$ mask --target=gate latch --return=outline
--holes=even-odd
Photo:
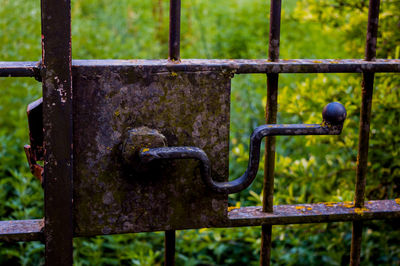
[[[211,175],[211,166],[207,155],[202,149],[195,147],[168,147],[150,148],[142,149],[139,155],[140,161],[145,164],[160,160],[183,159],[194,159],[199,160],[202,180],[209,188],[218,193],[229,194],[236,193],[245,189],[252,183],[255,178],[258,171],[260,156],[260,147],[262,139],[267,136],[290,135],[340,135],[347,113],[343,105],[337,102],[332,102],[325,106],[322,113],[323,120],[321,124],[268,124],[257,127],[253,132],[250,138],[249,156],[248,167],[244,174],[240,177],[232,181],[226,182],[218,182],[214,181]]]
[[[226,182],[218,182],[214,181],[211,175],[211,168],[210,161],[206,153],[201,149],[197,147],[184,146],[180,147],[165,147],[166,143],[165,137],[156,131],[145,127],[129,131],[129,135],[123,146],[123,157],[136,169],[147,169],[146,165],[159,160],[186,159],[197,159],[200,163],[201,177],[203,181],[209,188],[218,193],[227,194],[237,193],[247,188],[254,180],[258,171],[260,156],[260,148],[262,139],[267,136],[290,135],[340,135],[347,113],[343,105],[337,102],[333,102],[325,106],[322,113],[323,120],[321,124],[279,124],[263,125],[256,128],[250,136],[249,158],[247,170],[242,176],[232,181]],[[43,180],[43,167],[36,162],[44,160],[43,133],[42,108],[42,97],[36,101],[28,105],[27,111],[30,137],[30,145],[25,145],[24,147],[27,158],[32,174],[42,182]]]

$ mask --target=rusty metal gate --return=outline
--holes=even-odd
[[[25,147],[32,173],[43,182],[45,201],[45,218],[37,220],[0,221],[0,241],[44,241],[46,265],[72,265],[72,237],[155,231],[165,231],[165,265],[174,265],[175,230],[211,227],[262,226],[261,265],[270,265],[272,225],[353,221],[350,265],[359,265],[363,220],[400,218],[400,203],[394,200],[364,201],[374,72],[400,72],[400,60],[375,59],[380,0],[370,0],[367,35],[364,60],[279,60],[281,0],[271,0],[270,13],[269,59],[247,60],[186,60],[180,58],[180,0],[170,0],[169,60],[71,60],[71,24],[70,1],[42,0],[42,62],[0,62],[0,77],[33,77],[43,83],[43,102],[37,101],[28,107],[31,145]],[[363,78],[355,193],[354,202],[323,203],[273,206],[275,135],[339,135],[347,112],[340,103],[329,103],[323,111],[323,123],[313,125],[276,125],[278,80],[279,73],[361,73]],[[232,181],[228,181],[230,81],[233,76],[245,73],[267,73],[267,107],[266,124],[255,129],[251,137],[248,169],[242,176]],[[228,211],[227,194],[241,191],[252,183],[258,170],[261,141],[266,136],[263,207],[244,207]],[[44,160],[44,170],[36,161]]]

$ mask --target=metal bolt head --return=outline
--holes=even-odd
[[[133,163],[139,159],[139,153],[141,149],[147,148],[162,147],[166,146],[167,142],[165,136],[160,133],[156,130],[145,127],[141,127],[139,128],[135,128],[128,131],[126,135],[126,138],[123,143],[122,152],[123,157],[127,163]]]
[[[328,104],[324,107],[322,114],[324,122],[331,125],[342,125],[346,119],[347,113],[345,108],[341,103],[337,102],[333,102]]]

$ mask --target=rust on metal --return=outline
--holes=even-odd
[[[280,39],[281,14],[281,0],[271,0],[270,3],[270,20],[269,37],[268,54],[269,60],[273,61],[277,61],[279,59]]]
[[[373,94],[374,76],[374,72],[368,71],[363,72],[362,93],[362,97],[359,127],[359,133],[356,175],[355,202],[355,206],[362,209],[364,206],[366,179],[368,167],[368,160],[369,138],[371,113]],[[365,54],[365,58],[366,62],[375,60],[379,17],[379,12],[380,0],[369,0],[369,6],[368,23],[366,39]],[[350,257],[350,265],[355,266],[360,265],[361,248],[362,240],[362,222],[354,221],[352,229],[352,237]]]
[[[372,73],[366,73],[363,75],[362,90],[362,98],[360,115],[359,130],[359,136],[358,153],[357,160],[356,177],[355,200],[355,204],[359,207],[363,207],[365,193],[366,179],[368,168],[367,166],[368,162],[369,136],[371,118],[372,98],[373,94],[374,74]]]
[[[229,225],[233,227],[242,226],[256,226],[264,224],[275,225],[311,223],[335,222],[342,221],[357,221],[379,219],[396,219],[400,218],[400,205],[394,200],[379,200],[375,201],[369,201],[365,203],[365,208],[361,209],[354,206],[354,202],[332,202],[292,205],[282,205],[274,206],[273,213],[262,212],[262,207],[245,207],[231,210],[228,214]]]
[[[275,166],[275,150],[276,140],[274,136],[266,137],[265,145],[264,164],[263,195],[263,211],[268,213],[273,211],[274,176]],[[280,35],[281,15],[281,0],[270,0],[270,20],[268,52],[269,61],[275,62],[279,62]],[[279,77],[278,73],[274,73],[268,72],[267,77],[267,100],[265,110],[266,124],[275,124],[277,120],[278,92],[278,83]],[[261,236],[260,259],[260,265],[270,265],[272,234],[272,225],[262,225]]]
[[[377,59],[373,61],[367,61],[360,59],[282,59],[274,61],[263,59],[182,59],[178,62],[174,62],[160,59],[162,60],[73,60],[72,65],[74,69],[84,66],[107,66],[111,67],[116,66],[134,66],[146,68],[151,67],[156,71],[194,72],[209,71],[227,71],[233,74],[262,73],[355,73],[372,72],[376,73],[383,72],[400,72],[400,59]],[[0,77],[34,77],[40,80],[40,62],[0,62]]]
[[[274,136],[266,138],[265,144],[264,167],[263,192],[263,211],[268,213],[273,211],[274,176],[275,166],[275,160],[276,140]],[[267,74],[267,92],[266,115],[266,122],[269,124],[276,123],[277,121],[278,81],[279,78],[278,74]],[[261,230],[260,265],[270,265],[272,238],[272,226],[263,224]]]
[[[37,163],[37,159],[34,154],[35,153],[32,149],[30,145],[24,145],[24,149],[27,159],[30,170],[33,175],[34,176],[39,180],[42,185],[43,181],[43,173],[44,171],[43,166],[42,166]]]
[[[183,59],[179,62],[172,62],[169,60],[73,60],[73,70],[83,67],[109,67],[134,68],[139,67],[144,69],[148,68],[157,73],[164,72],[168,73],[173,72],[181,72],[224,71],[230,74],[263,73],[351,73],[374,72],[400,72],[400,59],[378,59],[372,62],[358,59],[322,59],[318,60],[306,59],[293,59],[287,60],[283,59],[274,61],[263,59]]]
[[[360,265],[361,254],[362,236],[363,225],[363,221],[353,221],[352,228],[352,237],[351,241],[350,258],[350,265],[354,266],[356,265]]]
[[[378,33],[379,14],[380,6],[380,0],[370,0],[369,3],[369,11],[368,16],[367,33],[366,37],[365,56],[365,60],[368,61],[374,61],[376,58],[376,48]]]
[[[362,99],[360,115],[359,134],[359,143],[358,148],[356,181],[355,202],[356,206],[362,207],[364,199],[366,180],[369,143],[369,137],[371,114],[372,101],[374,78],[374,72],[363,72],[362,93]],[[379,16],[379,10],[380,0],[370,0],[367,35],[365,53],[365,57],[366,61],[374,60],[376,55],[376,46]]]
[[[30,241],[42,241],[43,239],[44,219],[38,219],[36,220],[27,220],[5,221],[0,221],[0,242],[7,242]]]
[[[231,208],[227,213],[225,220],[207,227],[215,227],[222,228],[248,226],[259,226],[263,224],[278,225],[312,223],[324,223],[335,222],[358,221],[381,219],[400,219],[400,204],[394,200],[378,200],[365,202],[365,208],[356,208],[353,201],[343,202],[327,202],[307,204],[287,205],[280,205],[274,206],[274,213],[267,213],[262,211],[262,206],[258,206],[237,208]],[[11,242],[22,241],[30,241],[41,240],[44,223],[42,219],[35,220],[0,221],[0,241],[7,241]],[[74,237],[86,236],[78,233]],[[193,226],[187,228],[197,228],[199,227]]]
[[[276,140],[274,136],[266,138],[265,144],[264,167],[263,194],[263,207],[265,212],[272,212],[273,203],[274,181],[275,157],[275,150]],[[279,77],[278,74],[267,74],[267,91],[266,114],[266,124],[275,124],[277,121],[277,112],[278,90],[278,81]]]
[[[41,0],[42,36],[42,60],[41,71],[43,94],[43,122],[45,150],[44,177],[43,182],[44,186],[45,244],[45,261],[47,265],[73,265],[73,218],[72,213],[73,191],[72,185],[73,181],[73,167],[72,146],[73,124],[71,59],[71,5],[70,0],[59,1],[55,0]]]

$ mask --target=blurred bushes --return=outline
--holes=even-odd
[[[275,204],[290,204],[310,202],[352,200],[354,194],[361,84],[361,74],[281,74],[280,78],[278,123],[320,123],[322,107],[330,101],[340,101],[347,107],[348,118],[341,136],[320,136],[278,137],[275,188]],[[168,0],[141,1],[72,0],[73,54],[74,59],[93,59],[166,58],[168,49]],[[269,3],[263,0],[202,1],[182,1],[182,58],[267,58]],[[281,58],[362,58],[364,51],[368,1],[344,0],[292,0],[283,2],[281,45]],[[37,218],[42,217],[43,193],[39,185],[29,172],[22,145],[29,142],[25,112],[27,104],[41,95],[40,84],[31,79],[1,79],[0,81],[0,200],[0,214],[3,220]],[[367,190],[367,199],[398,198],[400,193],[400,125],[400,107],[399,98],[400,76],[396,74],[376,74],[373,102]],[[275,226],[272,259],[276,265],[348,265],[351,237],[351,223],[333,223],[325,224]],[[249,228],[188,230],[177,232],[177,265],[226,265],[259,264],[260,228]],[[75,265],[161,265],[163,253],[163,233],[158,233],[135,234],[74,239]],[[266,99],[266,75],[236,75],[232,81],[230,178],[241,175],[247,166],[249,135],[256,126],[264,123],[264,107]],[[40,1],[3,0],[0,6],[0,48],[2,61],[40,60]],[[396,265],[400,263],[399,226],[394,222],[367,222],[363,238],[362,257],[364,265]],[[378,58],[400,58],[400,2],[395,0],[382,1],[378,45]],[[0,264],[43,264],[43,244],[32,243],[0,244]],[[229,198],[230,205],[261,205],[262,162],[258,178],[250,188]]]

